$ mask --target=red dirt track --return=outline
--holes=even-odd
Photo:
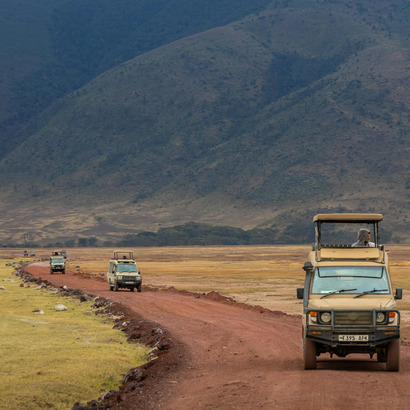
[[[173,347],[157,359],[150,368],[149,376],[135,390],[122,396],[121,401],[110,408],[123,409],[258,409],[379,409],[386,408],[395,409],[410,408],[410,351],[407,341],[402,342],[401,353],[401,368],[399,373],[385,372],[385,365],[367,356],[354,356],[345,360],[319,356],[318,370],[306,371],[302,370],[301,318],[229,301],[215,294],[206,296],[175,291],[155,291],[144,286],[141,293],[125,291],[110,292],[105,281],[87,278],[77,273],[58,274],[50,275],[47,263],[36,263],[26,267],[25,271],[50,282],[57,287],[65,285],[72,289],[81,289],[85,294],[102,297],[118,303],[146,321],[154,322],[167,331],[173,341]]]

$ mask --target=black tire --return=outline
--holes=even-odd
[[[315,369],[317,368],[316,355],[316,344],[315,342],[305,338],[303,340],[303,365],[305,370],[310,370]]]
[[[140,284],[138,285],[137,286],[137,291],[140,292],[142,291],[142,285]]]
[[[131,287],[130,290],[132,292],[134,292],[135,288],[133,287]]]
[[[64,271],[63,269],[62,274],[65,274],[65,270]]]
[[[109,286],[109,290],[112,291],[113,291],[114,287],[110,284]]]
[[[384,348],[386,349],[382,349],[378,354],[377,352],[377,361],[380,362],[385,363],[387,360],[387,348]]]
[[[119,288],[118,284],[119,283],[115,282],[114,287],[114,291],[117,292]]]
[[[395,339],[389,343],[387,349],[387,353],[386,370],[389,371],[393,371],[398,372],[400,367],[400,339]]]
[[[52,275],[53,274],[53,270],[50,270],[50,274]]]

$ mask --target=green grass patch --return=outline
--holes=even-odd
[[[69,409],[77,401],[85,403],[93,399],[97,399],[104,390],[116,389],[121,385],[123,376],[130,368],[139,366],[146,362],[149,349],[141,345],[127,343],[125,335],[120,331],[113,329],[113,323],[109,318],[94,315],[91,302],[85,302],[60,296],[50,290],[24,287],[20,287],[20,281],[13,273],[15,269],[11,266],[6,266],[7,260],[1,260],[0,265],[0,286],[4,286],[5,290],[0,290],[0,348],[1,354],[0,379],[0,408],[15,409],[29,408],[34,409]],[[57,312],[53,307],[60,303],[64,304],[69,310]],[[44,314],[33,312],[37,309],[42,310]]]

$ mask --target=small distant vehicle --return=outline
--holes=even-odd
[[[34,257],[35,256],[35,252],[33,251],[31,251],[30,254],[31,257]]]
[[[400,313],[397,309],[396,300],[402,298],[402,289],[398,288],[393,292],[388,257],[384,245],[380,244],[378,224],[383,220],[383,214],[343,214],[318,214],[312,219],[316,226],[316,241],[303,268],[306,274],[304,288],[297,288],[297,299],[303,299],[302,329],[303,359],[304,369],[315,369],[317,365],[317,357],[325,353],[342,357],[352,354],[369,354],[371,359],[375,354],[378,362],[385,362],[387,371],[399,371],[400,363]],[[357,232],[365,230],[372,241],[359,246],[355,242]]]
[[[24,252],[24,256],[28,256],[28,252],[26,249]]]
[[[110,260],[107,275],[107,279],[110,291],[118,291],[120,288],[129,289],[132,293],[136,288],[139,293],[142,289],[142,280],[141,273],[138,271],[136,263],[133,257],[133,251],[114,251],[114,257]]]
[[[53,251],[51,256],[50,259],[50,274],[53,274],[57,272],[62,272],[60,273],[65,274],[65,262],[63,257],[59,251]]]

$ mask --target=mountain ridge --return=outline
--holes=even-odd
[[[6,177],[0,188],[6,203],[2,210],[10,213],[17,203],[22,212],[43,220],[35,234],[44,241],[53,234],[46,224],[47,212],[29,209],[30,199],[48,209],[53,200],[53,218],[59,219],[64,231],[72,218],[77,218],[77,234],[119,237],[130,229],[136,232],[193,221],[246,228],[275,226],[282,230],[298,221],[308,220],[320,208],[384,213],[397,241],[408,241],[409,165],[409,98],[406,94],[409,38],[401,22],[410,13],[404,2],[395,8],[402,12],[394,32],[377,16],[377,8],[387,8],[380,2],[363,2],[358,10],[349,2],[292,1],[296,8],[271,7],[228,25],[189,36],[138,56],[100,75],[56,103],[38,119],[37,132],[0,162],[0,174]],[[111,222],[117,232],[102,231],[98,218]],[[73,208],[79,210],[67,219],[65,214]]]

